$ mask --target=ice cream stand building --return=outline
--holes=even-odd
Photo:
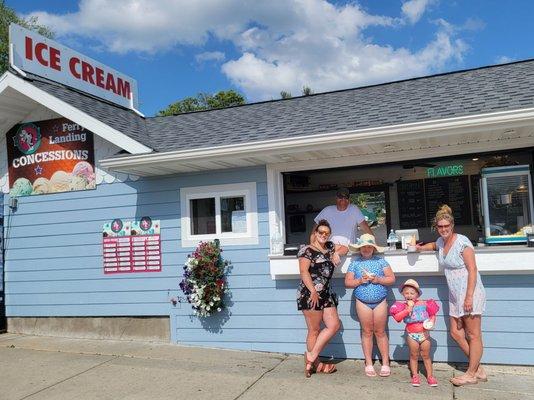
[[[439,203],[449,203],[455,212],[456,228],[472,240],[488,299],[483,324],[486,363],[532,364],[534,356],[534,247],[529,247],[532,231],[532,179],[534,135],[534,61],[530,60],[301,97],[167,117],[144,117],[137,109],[137,85],[134,79],[30,31],[15,26],[11,28],[11,69],[0,78],[1,184],[3,192],[3,296],[9,331],[53,335],[173,341],[182,344],[249,350],[301,353],[304,347],[305,323],[295,304],[299,265],[289,249],[307,241],[314,215],[324,206],[333,203],[337,186],[349,187],[352,201],[361,206],[382,245],[389,230],[415,231],[421,241],[436,239],[429,222]],[[231,294],[226,310],[205,320],[195,317],[178,286],[186,259],[199,241],[219,239],[225,258],[234,265],[227,276]],[[384,253],[399,279],[417,278],[427,298],[435,298],[441,306],[435,331],[435,361],[465,360],[447,333],[447,286],[434,253],[410,253],[402,249]],[[359,327],[350,293],[336,277],[334,287],[341,299],[339,311],[344,326],[324,352],[335,357],[361,357]],[[388,324],[393,359],[408,359],[400,324]],[[141,248],[142,263],[126,250],[110,251],[116,247]],[[347,258],[336,275],[341,278],[349,263]],[[394,288],[388,300],[400,297]]]

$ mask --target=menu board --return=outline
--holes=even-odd
[[[425,201],[423,179],[418,180],[411,180],[401,181],[397,183],[397,190],[399,210],[399,215],[400,229],[420,228],[426,226],[426,222]]]
[[[424,179],[427,216],[427,220],[430,226],[436,212],[441,205],[446,204],[452,208],[456,225],[471,225],[471,208],[469,192],[469,180],[467,175],[459,176]]]
[[[161,272],[161,251],[160,220],[154,221],[149,217],[144,217],[137,221],[124,221],[116,219],[103,225],[103,261],[105,274],[120,273],[147,272]]]

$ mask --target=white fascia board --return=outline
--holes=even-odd
[[[287,152],[293,150],[303,151],[323,146],[330,148],[343,147],[348,144],[357,145],[358,141],[367,144],[435,137],[446,135],[455,135],[485,131],[492,129],[517,127],[529,123],[534,123],[534,108],[500,112],[405,124],[304,136],[241,144],[212,147],[201,149],[182,150],[169,152],[111,158],[100,161],[103,166],[109,168],[117,168],[135,165],[145,165],[176,161],[196,161],[224,157],[243,157],[260,152],[264,154],[271,152],[277,154],[281,150]]]
[[[152,152],[153,150],[104,123],[69,104],[53,96],[7,71],[0,79],[0,95],[8,86],[25,96],[59,114],[75,122],[113,144],[133,154],[140,154]]]

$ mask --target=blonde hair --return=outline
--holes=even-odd
[[[440,207],[436,213],[434,218],[432,222],[432,227],[436,230],[437,222],[441,220],[445,220],[451,223],[451,225],[454,225],[454,218],[452,210],[448,205],[444,204],[440,206]]]

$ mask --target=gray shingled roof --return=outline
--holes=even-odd
[[[250,104],[231,108],[184,114],[168,117],[146,117],[146,131],[143,132],[142,119],[133,113],[108,104],[96,104],[101,102],[92,98],[82,99],[82,94],[67,94],[70,90],[56,85],[35,83],[52,94],[68,98],[70,103],[157,151],[182,150],[294,137],[332,132],[384,126],[534,107],[534,60],[450,73],[383,84],[289,99]]]
[[[151,142],[147,133],[144,119],[132,111],[76,90],[34,75],[28,74],[28,78],[34,86],[75,107],[122,133],[147,146],[152,148]]]

